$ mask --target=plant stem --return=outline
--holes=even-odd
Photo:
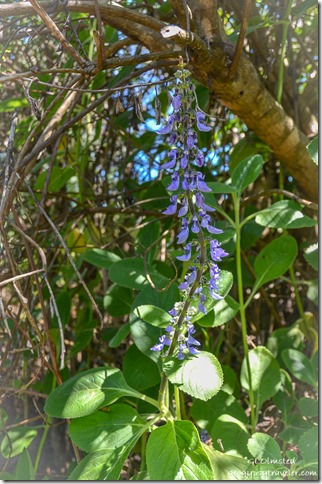
[[[174,387],[175,402],[176,408],[176,416],[177,420],[181,420],[181,399],[179,387],[175,386]]]
[[[240,198],[233,194],[234,207],[235,213],[236,241],[236,267],[237,275],[238,295],[240,308],[239,309],[241,322],[242,336],[242,340],[248,375],[249,387],[249,397],[251,416],[251,426],[252,432],[254,432],[256,423],[254,408],[254,396],[253,392],[251,370],[250,366],[248,345],[247,338],[247,325],[243,289],[241,250],[241,238],[240,213]]]
[[[47,419],[41,439],[37,452],[34,465],[34,475],[36,476],[40,460],[44,445],[51,425],[52,419],[51,417],[47,416]]]

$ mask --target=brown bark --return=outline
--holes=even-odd
[[[194,36],[189,33],[184,37],[164,38],[159,34],[164,22],[150,16],[111,3],[107,0],[98,0],[101,15],[105,22],[122,31],[131,38],[155,51],[166,50],[173,43],[188,47],[189,59],[189,68],[196,79],[212,90],[219,100],[235,114],[268,145],[276,155],[285,165],[298,184],[299,188],[313,201],[318,200],[318,169],[311,159],[306,147],[308,139],[296,126],[292,118],[286,114],[282,106],[277,103],[265,86],[247,55],[243,54],[239,59],[233,78],[229,77],[229,70],[235,51],[235,46],[226,40],[220,17],[217,12],[218,0],[188,0],[189,24]],[[29,15],[35,13],[29,2],[21,2],[13,4],[0,5],[0,16],[21,15]],[[68,4],[69,10],[95,14],[95,3],[87,0],[70,0]],[[182,1],[172,0],[172,7],[183,29],[187,27],[187,17]],[[40,2],[44,6],[49,6],[50,2]]]

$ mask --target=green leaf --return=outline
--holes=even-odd
[[[164,328],[170,323],[171,317],[167,312],[162,309],[152,305],[142,305],[135,308],[134,314],[144,321],[154,326]]]
[[[74,167],[68,166],[63,169],[57,166],[54,166],[51,173],[50,178],[48,189],[51,192],[56,192],[60,190],[64,187],[66,183],[75,173]],[[47,171],[40,173],[36,181],[34,188],[37,190],[43,190],[44,186],[47,176]]]
[[[214,473],[214,481],[235,480],[249,480],[250,473],[253,471],[254,467],[247,459],[235,456],[225,454],[218,451],[209,446],[202,444],[203,447],[210,460],[211,465]]]
[[[229,415],[244,423],[248,423],[248,419],[242,407],[236,400],[234,396],[228,394],[223,391],[219,391],[216,395],[209,400],[205,402],[196,398],[193,401],[191,409],[191,415],[201,429],[206,429],[210,432],[214,422],[223,414]]]
[[[251,437],[248,441],[248,449],[252,456],[260,461],[266,459],[267,463],[274,464],[281,462],[282,456],[281,451],[279,446],[275,439],[273,439],[270,435],[262,433],[256,432]]]
[[[172,421],[163,426],[156,429],[152,432],[148,440],[146,451],[146,457],[147,469],[151,480],[165,481],[180,480],[214,480],[214,475],[209,460],[200,442],[198,433],[193,424],[189,421]]]
[[[126,443],[123,447],[114,449],[108,448],[102,448],[92,452],[85,457],[74,469],[68,478],[68,480],[76,480],[99,481],[109,480],[114,481],[118,480],[125,461],[134,445],[135,445],[140,436],[136,434],[131,440]]]
[[[224,299],[218,301],[214,308],[215,313],[215,317],[214,324],[212,327],[216,327],[226,323],[231,320],[235,316],[239,309],[239,303],[229,295]],[[200,324],[200,321],[197,323]]]
[[[266,347],[259,346],[249,351],[249,356],[253,393],[254,391],[254,398],[258,411],[264,402],[276,394],[280,386],[281,379],[279,366],[277,361]],[[244,358],[241,369],[241,385],[245,390],[249,391],[249,377],[245,358]]]
[[[168,283],[168,279],[158,273],[153,267],[149,266],[145,267],[144,261],[140,258],[128,258],[118,261],[111,265],[109,272],[109,276],[112,282],[115,282],[121,286],[133,289],[142,289],[144,285],[149,284],[147,277],[147,270],[152,280],[157,287],[160,288],[166,287]]]
[[[258,255],[255,260],[254,267],[256,275],[256,279],[254,287],[257,289],[264,284],[281,276],[289,269],[297,255],[297,243],[295,239],[288,235],[282,235],[265,246],[263,250]]]
[[[218,439],[219,436],[223,448],[225,449],[225,454],[241,457],[251,457],[247,447],[247,443],[250,436],[244,423],[230,415],[221,414],[213,424],[210,433],[213,443],[213,447],[217,450],[221,449]]]
[[[290,444],[298,446],[299,441],[300,437],[311,427],[311,422],[303,420],[303,418],[298,412],[290,417],[287,425],[282,432],[279,433],[279,438]]]
[[[301,206],[293,200],[282,200],[257,213],[255,220],[258,224],[265,227],[276,228],[291,229],[316,226],[317,221],[305,215],[301,211]]]
[[[137,251],[139,254],[142,253],[142,255],[146,254],[147,260],[148,263],[152,263],[156,253],[158,245],[156,241],[160,235],[161,226],[160,222],[154,222],[155,223],[146,226],[139,230],[136,240],[137,246]],[[143,148],[140,142],[140,146],[143,150]]]
[[[317,386],[317,375],[314,367],[312,363],[302,352],[292,349],[287,349],[282,351],[282,358],[285,364],[287,369],[298,379],[313,386],[315,389]]]
[[[88,453],[103,448],[120,448],[138,433],[140,434],[146,423],[131,406],[123,404],[115,404],[110,407],[107,412],[103,411],[97,411],[87,416],[78,418],[71,421],[69,428],[70,437],[79,448]]]
[[[245,159],[236,166],[232,173],[231,180],[232,185],[236,187],[238,194],[240,195],[244,189],[257,179],[260,174],[261,173],[264,161],[261,155],[256,154]]]
[[[131,335],[134,341],[139,350],[151,359],[156,362],[160,360],[160,356],[159,352],[150,351],[152,347],[159,342],[159,338],[162,334],[162,329],[153,326],[143,321],[138,318],[134,318],[131,322]]]
[[[296,397],[295,397],[291,378],[289,374],[282,368],[280,369],[281,377],[281,386],[278,391],[273,397],[273,401],[277,408],[281,411],[282,415],[282,419],[285,425],[288,425],[289,419],[290,419],[291,411],[294,406],[296,402]]]
[[[237,190],[237,188],[231,185],[225,184],[227,183],[217,182],[207,182],[207,185],[211,188],[212,192],[212,193],[221,194],[235,193]]]
[[[305,338],[303,332],[300,330],[298,321],[291,326],[277,329],[269,337],[266,345],[268,349],[278,361],[281,366],[283,362],[281,354],[284,349],[291,348],[295,349],[300,350],[304,348],[304,342]]]
[[[318,247],[318,243],[315,243],[304,249],[304,257],[307,262],[316,270],[320,269],[319,268],[319,258]]]
[[[140,394],[128,386],[122,374],[119,369],[108,367],[102,367],[88,370],[76,375],[59,386],[48,396],[44,409],[47,414],[55,417],[64,418],[75,418],[89,415],[98,409],[111,404],[123,396],[131,396],[135,398],[140,398]]]
[[[96,248],[94,249],[88,249],[82,254],[82,258],[86,261],[95,266],[104,269],[109,269],[112,264],[121,260],[120,256],[112,252],[105,250]]]
[[[0,449],[2,456],[7,459],[14,457],[22,453],[24,449],[28,448],[31,443],[37,435],[37,428],[24,426],[26,427],[16,427],[18,428],[8,430],[4,436],[1,442]]]
[[[122,287],[114,283],[107,291],[103,301],[104,308],[111,316],[116,317],[121,317],[130,313],[133,300],[132,292],[129,288]]]
[[[309,398],[303,397],[298,401],[298,405],[300,409],[302,414],[306,417],[314,417],[318,416],[318,401],[312,398]]]
[[[3,112],[8,112],[28,106],[27,98],[23,97],[18,97],[20,98],[13,98],[7,99],[0,101],[0,112],[5,113]]]
[[[109,347],[114,348],[118,347],[122,342],[129,334],[131,330],[131,326],[130,322],[126,322],[128,323],[123,324],[112,339],[109,342]]]
[[[27,480],[35,480],[35,472],[30,455],[27,449],[25,448],[21,454],[18,461],[15,471],[15,478],[14,480],[26,481]]]
[[[312,159],[317,166],[318,164],[318,150],[319,138],[317,135],[307,146],[309,153]],[[314,0],[312,0],[312,3],[315,3]]]
[[[230,366],[226,365],[222,365],[222,368],[224,376],[224,383],[221,390],[230,395],[235,395],[235,397],[239,396],[240,391],[240,387],[239,380],[235,372]],[[224,412],[229,414],[231,412]],[[241,420],[243,419],[238,418]]]
[[[223,383],[223,373],[219,362],[215,356],[207,352],[201,351],[196,355],[191,357],[187,355],[183,361],[179,361],[176,357],[172,357],[165,360],[164,367],[164,371],[171,383],[177,385],[180,390],[192,396],[205,401],[210,399],[219,391]]]
[[[139,306],[143,305],[148,304],[159,307],[165,311],[169,311],[180,298],[180,291],[179,291],[176,283],[174,283],[166,290],[161,292],[154,289],[149,285],[144,287],[139,293],[135,299],[132,306],[132,310]]]
[[[214,310],[213,309],[200,319],[198,319],[198,325],[202,327],[217,327],[222,325],[230,321],[235,315],[239,309],[239,303],[229,296],[226,296],[226,298],[215,302]]]
[[[314,461],[318,462],[319,453],[318,452],[319,435],[317,426],[311,428],[304,433],[299,440],[299,447],[303,458],[306,463]]]
[[[140,391],[153,386],[160,382],[160,373],[156,364],[136,347],[136,345],[132,345],[127,351],[123,360],[123,371],[124,377],[129,385],[136,390]]]

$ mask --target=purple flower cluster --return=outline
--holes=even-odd
[[[197,168],[202,168],[205,162],[204,154],[198,147],[198,139],[195,127],[200,131],[210,131],[211,127],[206,124],[205,120],[206,116],[198,107],[194,108],[195,100],[194,86],[189,82],[187,71],[181,70],[177,73],[178,84],[172,99],[173,113],[169,116],[167,124],[158,131],[159,134],[168,134],[168,143],[172,146],[167,157],[168,159],[161,169],[172,173],[168,191],[178,192],[170,197],[170,205],[162,212],[167,215],[177,215],[180,219],[180,230],[177,236],[177,244],[184,244],[183,254],[176,258],[184,262],[191,262],[183,281],[179,286],[183,296],[182,301],[175,304],[174,308],[169,312],[171,319],[169,326],[165,330],[166,334],[159,338],[159,343],[152,347],[151,351],[161,351],[167,345],[168,355],[171,347],[171,354],[176,353],[179,360],[184,359],[184,353],[197,354],[200,344],[192,335],[196,332],[191,320],[198,310],[204,314],[208,314],[205,305],[207,299],[205,288],[208,287],[208,294],[215,299],[222,299],[219,293],[220,270],[217,264],[224,257],[228,255],[221,247],[219,242],[207,234],[215,235],[223,232],[216,228],[210,214],[216,210],[205,203],[204,193],[212,191],[204,179],[204,174]],[[210,259],[206,259],[207,248],[209,244]],[[187,243],[190,233],[196,237]],[[209,269],[209,276],[207,281],[204,275]],[[192,301],[198,302],[191,306]],[[207,238],[203,237],[206,232]]]

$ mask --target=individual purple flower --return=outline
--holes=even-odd
[[[212,234],[220,234],[224,232],[222,230],[210,225],[208,225],[207,228],[208,232]]]
[[[217,262],[222,260],[222,257],[225,257],[229,255],[228,253],[221,248],[221,244],[215,239],[210,241],[210,254],[213,261]]]
[[[190,129],[187,136],[186,143],[187,148],[192,149],[190,148],[195,148],[195,145],[197,141],[197,139],[196,135],[194,131]]]
[[[173,98],[172,101],[172,105],[175,111],[179,110],[181,107],[181,95],[178,93],[176,93]]]
[[[173,317],[177,316],[177,312],[175,308],[174,308],[169,311],[168,312],[169,315]]]
[[[207,228],[211,220],[210,216],[201,210],[198,213],[201,219],[201,227],[206,228]]]
[[[184,355],[183,351],[184,351],[185,348],[186,350],[186,345],[184,344],[180,344],[178,350],[179,350],[178,353],[177,357],[179,360],[183,360],[185,356]]]
[[[194,355],[195,355],[199,353],[199,349],[198,351],[196,347],[195,349],[195,347],[188,344],[187,347],[190,353]]]
[[[212,264],[210,268],[210,275],[211,279],[218,280],[219,280],[220,276],[220,270],[217,264]]]
[[[192,269],[190,273],[185,276],[185,278],[184,282],[179,285],[178,288],[181,290],[185,290],[189,288],[194,282],[196,279],[197,275],[197,271],[196,267],[192,267]]]
[[[180,244],[184,243],[187,239],[189,235],[188,220],[188,219],[184,217],[182,220],[182,223],[181,230],[177,237],[177,243]]]
[[[208,212],[215,212],[216,210],[215,208],[208,205],[204,203],[203,203],[201,208],[205,211]]]
[[[202,173],[198,172],[197,171],[196,180],[197,188],[202,192],[211,192],[211,188],[204,182],[204,176]]]
[[[188,211],[188,202],[186,198],[185,198],[179,203],[182,203],[182,207],[180,209],[178,213],[178,216],[181,217],[186,215]]]
[[[165,329],[166,332],[170,333],[174,332],[174,328],[170,325],[168,325]]]
[[[180,182],[180,177],[178,172],[176,170],[172,175],[171,180],[171,181],[170,185],[166,188],[171,191],[175,191],[178,190]]]
[[[211,130],[212,128],[204,124],[203,122],[205,118],[205,116],[202,112],[198,111],[196,113],[197,128],[198,126],[199,131],[207,132]]]
[[[174,168],[176,164],[177,150],[170,150],[168,156],[170,159],[171,160],[163,165],[162,164],[161,170],[167,170],[172,169]]]
[[[177,200],[178,196],[177,195],[173,195],[170,199],[171,203],[167,208],[167,209],[162,212],[164,214],[169,215],[173,215],[176,213],[177,209]]]
[[[190,333],[187,339],[187,345],[191,345],[200,346],[200,342],[197,341]]]
[[[199,167],[202,167],[204,164],[204,156],[201,150],[198,150],[198,152],[196,156],[196,162]]]
[[[199,296],[199,302],[198,307],[199,311],[206,315],[207,313],[206,309],[204,305],[204,303],[206,300],[206,296],[202,293],[200,293]]]
[[[175,119],[173,114],[169,116],[167,124],[162,128],[158,130],[157,131],[158,134],[168,134],[172,131],[174,122]]]
[[[192,224],[191,231],[194,233],[199,233],[200,229],[197,216],[195,214],[192,219]]]
[[[190,241],[184,248],[184,254],[180,256],[177,256],[176,258],[181,261],[189,261],[191,257],[192,248],[192,244]]]
[[[155,345],[151,348],[149,348],[153,351],[161,351],[165,345],[169,346],[171,345],[171,341],[166,335],[162,335],[159,339],[160,343]]]
[[[213,298],[217,300],[221,300],[224,298],[221,296],[217,293],[215,288],[213,288],[210,284],[209,289],[210,293]]]
[[[201,192],[196,192],[195,197],[196,195],[196,205],[198,208],[202,208],[202,207],[204,203],[204,197]]]
[[[180,166],[184,171],[187,167],[189,162],[189,159],[187,155],[185,153],[180,160]]]
[[[173,145],[176,143],[177,139],[177,133],[173,131],[172,131],[169,136],[169,143]]]

